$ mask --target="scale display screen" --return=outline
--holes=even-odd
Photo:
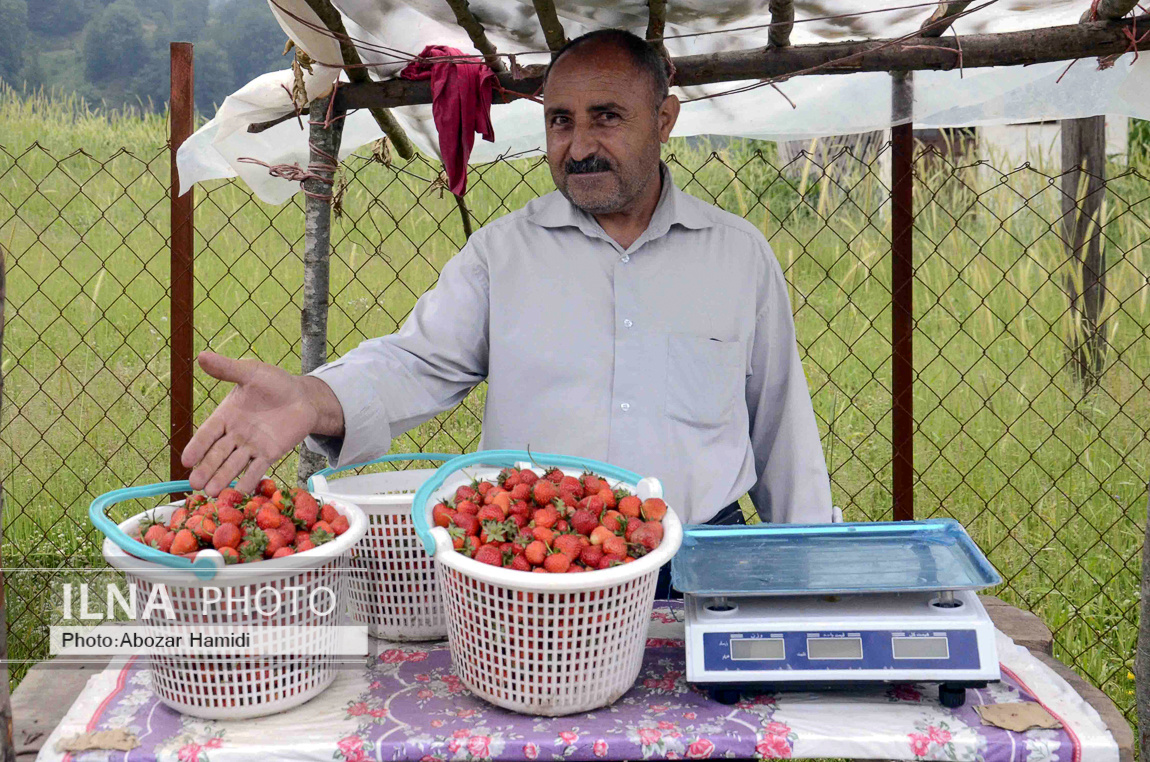
[[[759,639],[733,638],[730,642],[731,660],[780,660],[785,658],[785,646],[782,638]]]
[[[947,659],[949,655],[948,640],[945,636],[937,636],[933,637],[892,637],[893,658],[898,659]]]
[[[807,655],[810,660],[825,659],[861,659],[863,655],[862,638],[807,638]]]

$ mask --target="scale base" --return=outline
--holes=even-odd
[[[706,689],[711,699],[726,706],[738,703],[746,690],[773,693],[788,691],[821,691],[864,690],[885,687],[891,687],[892,683],[873,681],[861,681],[859,682],[838,682],[830,683],[808,682],[764,683],[732,685],[716,684],[698,686]],[[965,704],[967,689],[979,689],[987,687],[988,681],[957,681],[939,683],[939,700],[942,706],[949,708],[957,708]]]

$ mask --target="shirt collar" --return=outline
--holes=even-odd
[[[688,196],[675,186],[670,170],[664,163],[660,162],[660,170],[663,182],[661,194],[647,229],[639,240],[652,240],[666,234],[672,226],[677,224],[692,229],[699,229],[712,226],[713,222],[700,207],[702,203]],[[575,207],[561,192],[555,191],[539,199],[539,208],[531,214],[529,219],[540,226],[549,228],[576,227],[591,237],[603,237],[605,233],[593,216]]]

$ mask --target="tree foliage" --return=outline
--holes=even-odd
[[[26,0],[0,0],[0,79],[15,84],[24,66],[25,49],[28,31],[28,9]]]

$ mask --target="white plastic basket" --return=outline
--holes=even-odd
[[[150,635],[162,635],[190,625],[203,634],[223,634],[235,627],[271,628],[257,635],[281,656],[192,655],[156,652],[149,653],[154,690],[164,703],[184,714],[207,719],[235,719],[262,716],[294,708],[322,692],[335,678],[336,629],[346,609],[345,581],[351,548],[367,530],[366,517],[355,505],[336,500],[327,501],[349,520],[349,530],[319,547],[282,558],[228,566],[218,551],[202,549],[193,562],[145,546],[131,538],[144,518],[166,521],[183,501],[146,511],[116,526],[104,515],[105,508],[120,501],[190,491],[187,481],[118,490],[100,497],[92,504],[92,520],[107,535],[101,551],[109,564],[124,573],[139,602],[149,601],[155,587],[163,584],[175,619],[159,613],[136,621],[148,625]],[[205,588],[219,588],[219,600],[242,600],[257,596],[267,616],[253,608],[204,606]],[[316,605],[272,605],[276,595],[306,603],[314,592]]]
[[[557,716],[587,711],[613,703],[632,687],[641,668],[659,568],[677,552],[682,538],[681,524],[672,509],[665,514],[663,543],[636,561],[604,570],[571,574],[535,574],[486,565],[454,551],[447,530],[429,527],[432,506],[474,479],[494,479],[504,466],[530,467],[541,477],[545,468],[558,467],[573,473],[589,470],[607,479],[612,488],[625,487],[644,499],[663,496],[660,482],[603,463],[558,455],[534,454],[527,464],[528,453],[517,451],[489,451],[463,456],[447,463],[420,490],[413,503],[413,515],[426,548],[434,554],[447,613],[449,642],[455,671],[471,692],[496,705],[527,714]]]
[[[431,453],[388,455],[373,462],[319,471],[309,479],[309,491],[323,497],[354,503],[365,513],[368,524],[367,532],[353,550],[348,586],[352,618],[366,625],[371,636],[394,641],[442,640],[447,634],[447,624],[433,560],[425,553],[416,533],[411,514],[412,498],[422,483],[435,473],[435,469],[419,469],[363,474],[331,479],[337,472],[385,462],[420,460],[443,461],[456,456]]]

